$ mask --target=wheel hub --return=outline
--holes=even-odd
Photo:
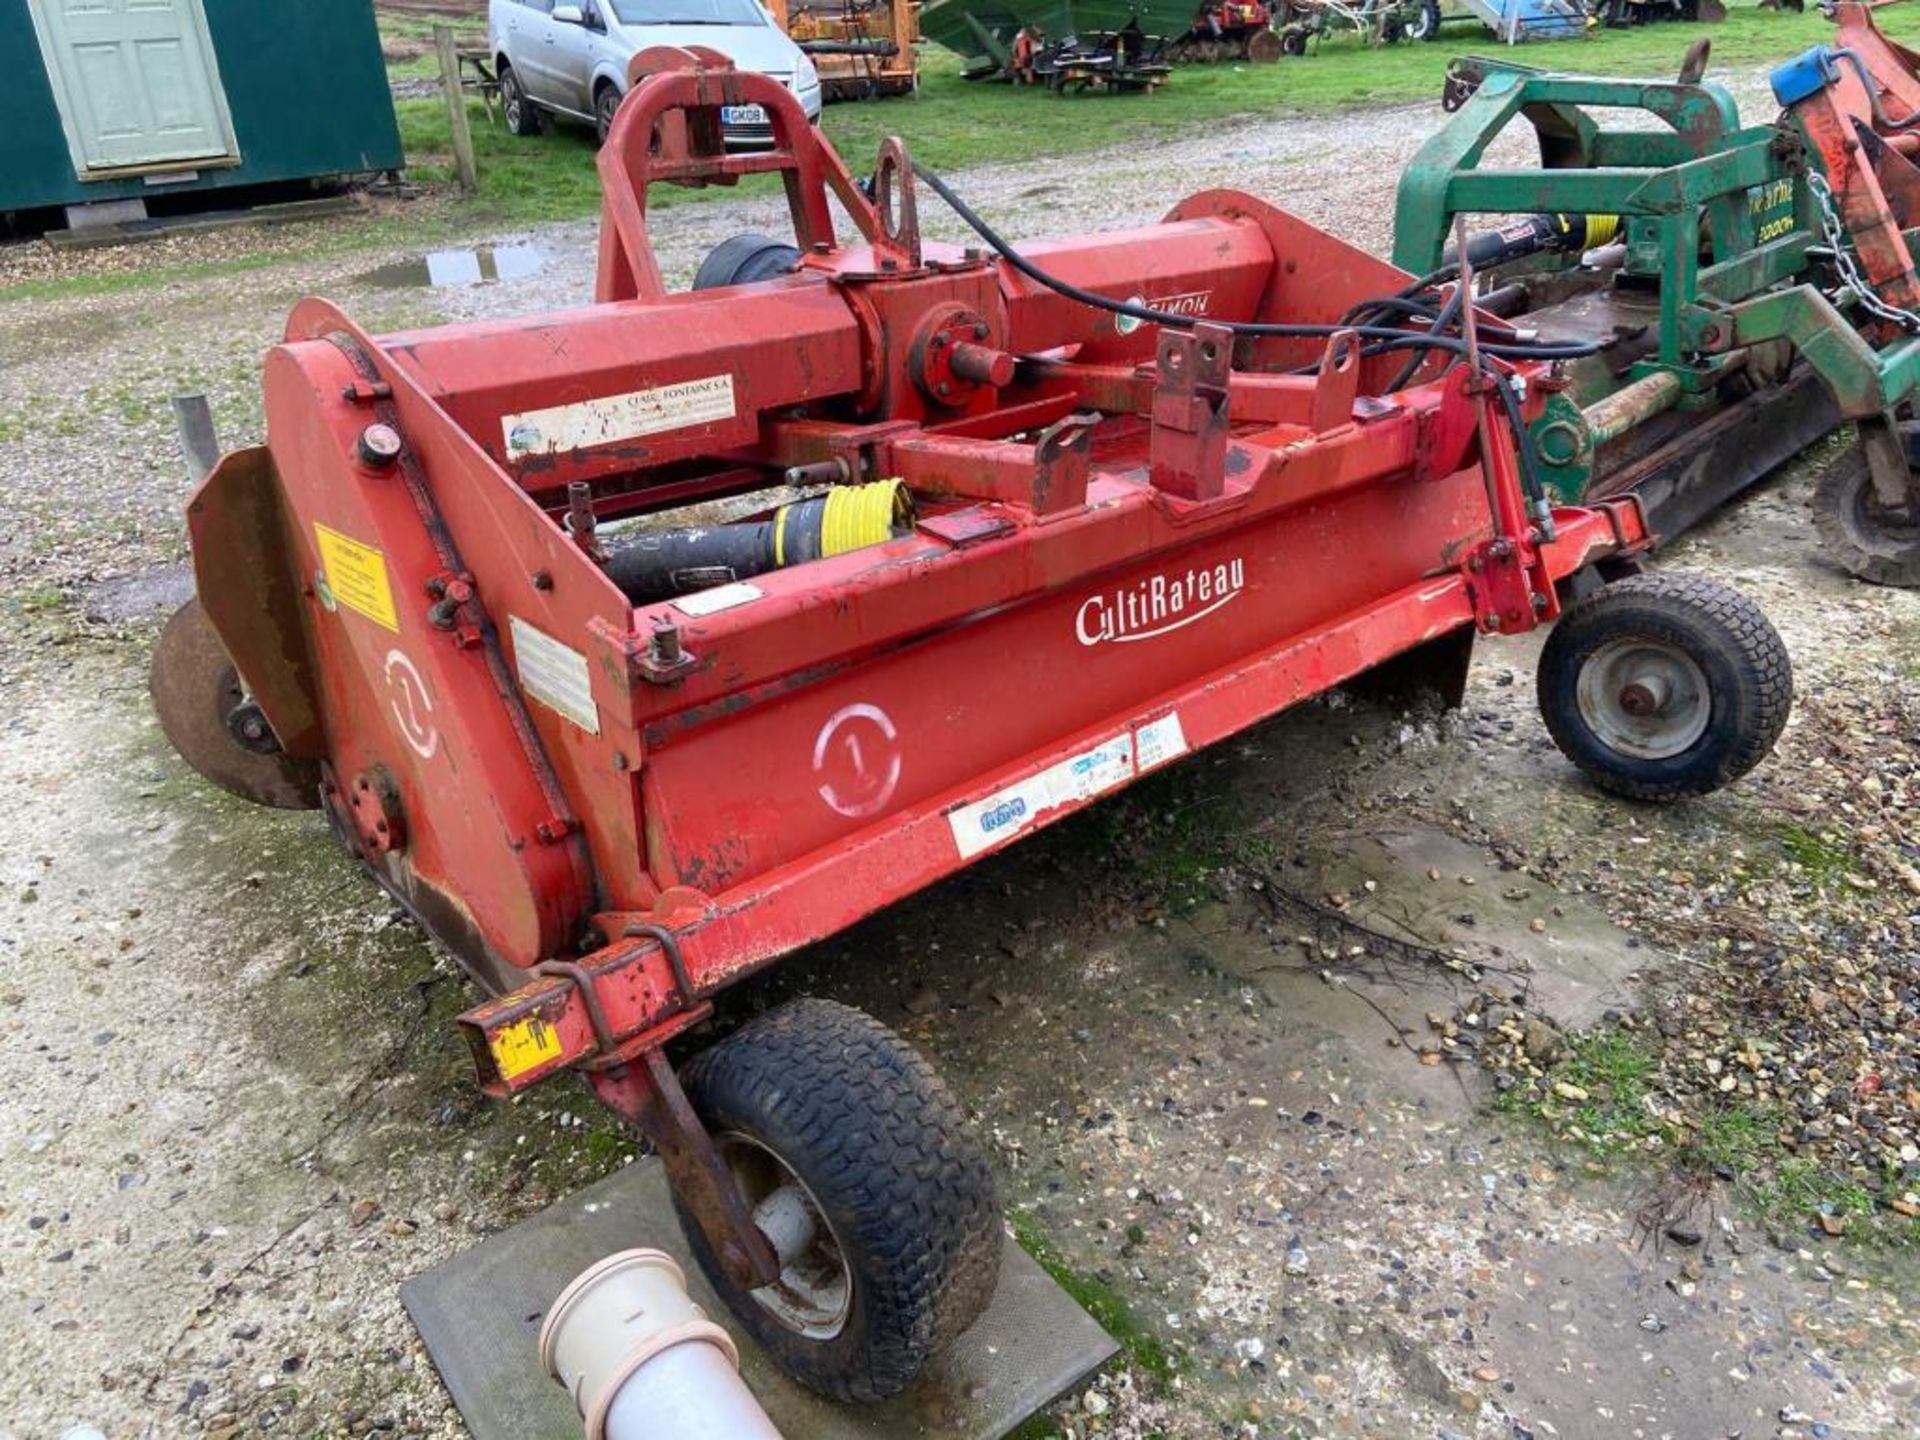
[[[751,1293],[753,1300],[790,1331],[816,1341],[833,1340],[845,1327],[852,1307],[852,1277],[837,1236],[809,1188],[770,1148],[740,1132],[727,1132],[715,1140],[753,1214],[754,1223],[766,1235],[782,1266],[778,1281]]]
[[[1585,663],[1578,682],[1577,699],[1582,716],[1597,738],[1616,751],[1642,759],[1664,759],[1684,753],[1703,736],[1711,717],[1710,691],[1705,675],[1691,657],[1676,647],[1652,640],[1622,637],[1598,647]]]
[[[1620,693],[1619,700],[1622,707],[1628,714],[1637,718],[1646,718],[1658,715],[1671,691],[1664,676],[1649,674],[1627,684]]]

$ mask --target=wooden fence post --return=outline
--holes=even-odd
[[[478,183],[475,156],[460,74],[460,65],[451,26],[435,25],[433,35],[439,59],[442,84],[448,106],[451,136],[458,181],[463,192],[470,195],[477,191]]]

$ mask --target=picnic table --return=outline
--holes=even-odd
[[[464,91],[478,93],[489,121],[493,121],[495,103],[499,95],[499,80],[494,70],[492,53],[487,47],[475,48],[462,48],[457,51],[461,86]]]

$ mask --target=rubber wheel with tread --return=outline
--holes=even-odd
[[[511,66],[503,64],[498,69],[499,92],[504,120],[509,133],[518,137],[529,137],[539,135],[544,127],[541,113],[528,96]]]
[[[1283,54],[1296,57],[1305,55],[1307,47],[1307,35],[1303,30],[1290,28],[1279,32]]]
[[[1696,575],[1653,573],[1622,579],[1588,596],[1562,614],[1541,652],[1537,676],[1539,708],[1557,746],[1598,785],[1628,798],[1661,801],[1710,793],[1749,772],[1771,751],[1789,716],[1792,694],[1791,660],[1777,632],[1754,601],[1715,581]],[[1611,739],[1605,715],[1595,715],[1594,676],[1614,655],[1630,657],[1638,650],[1697,678],[1699,714],[1692,732],[1680,731],[1671,750],[1655,743],[1636,749],[1631,737]],[[1633,708],[1648,713],[1644,689]]]
[[[891,1030],[857,1010],[821,999],[790,1002],[743,1027],[690,1062],[680,1076],[688,1098],[724,1153],[730,1143],[767,1150],[800,1182],[829,1229],[846,1271],[848,1302],[837,1332],[823,1338],[801,1333],[768,1305],[729,1281],[693,1218],[675,1201],[690,1248],[715,1289],[750,1333],[797,1381],[837,1401],[872,1402],[900,1392],[984,1311],[997,1282],[1003,1238],[1001,1216],[990,1171],[958,1104],[926,1061]]]
[[[1903,515],[1887,511],[1879,502],[1872,483],[1865,450],[1857,444],[1822,475],[1813,500],[1814,522],[1829,557],[1852,575],[1871,583],[1920,589],[1920,508]]]
[[[1417,42],[1437,42],[1441,37],[1441,13],[1439,0],[1425,0],[1416,16],[1406,27],[1407,39]]]
[[[602,146],[606,143],[614,120],[624,97],[615,84],[606,81],[594,93],[594,108],[597,144]]]

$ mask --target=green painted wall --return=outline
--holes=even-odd
[[[399,168],[404,161],[370,0],[203,0],[242,163],[203,169],[194,182],[151,188],[138,178],[91,182],[78,179],[25,0],[0,0],[0,54],[9,61],[0,99],[0,211]]]

